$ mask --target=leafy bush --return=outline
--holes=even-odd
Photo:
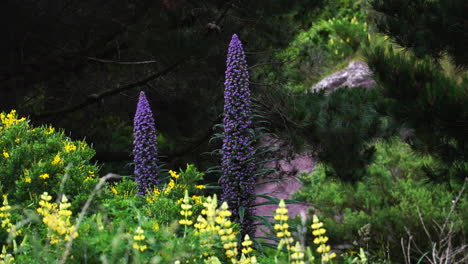
[[[109,185],[101,206],[107,214],[110,219],[118,219],[123,222],[128,221],[133,221],[129,217],[136,214],[132,213],[139,208],[139,213],[143,216],[150,217],[159,224],[169,224],[177,219],[179,215],[180,204],[184,196],[185,189],[192,194],[191,199],[195,201],[194,211],[199,211],[203,202],[203,198],[201,194],[206,187],[205,185],[197,185],[197,182],[203,179],[204,174],[199,171],[193,164],[187,164],[186,169],[178,172],[170,171],[171,176],[167,184],[159,188],[155,188],[144,196],[136,196],[138,189],[135,181],[124,177],[122,181]]]
[[[35,128],[29,125],[29,121],[24,118],[17,119],[16,111],[12,110],[9,114],[1,113],[0,136],[0,149],[3,154],[0,158],[0,194],[9,195],[10,202],[27,204],[32,200],[37,200],[43,192],[56,193],[63,193],[71,197],[73,210],[77,208],[87,197],[96,183],[96,176],[99,168],[95,165],[90,164],[90,160],[95,153],[84,141],[73,141],[69,138],[64,136],[64,132],[56,132],[54,128],[44,126]]]
[[[254,69],[253,74],[254,78],[260,79],[264,82],[275,83],[284,83],[284,86],[290,89],[303,90],[307,87],[316,82],[331,69],[335,68],[335,65],[349,56],[353,55],[367,39],[368,30],[366,21],[367,17],[365,10],[359,1],[337,0],[339,1],[329,1],[325,7],[325,13],[321,16],[317,17],[310,28],[299,34],[290,44],[287,48],[276,53],[271,60],[279,63],[272,64],[266,63],[270,66]]]
[[[435,221],[440,224],[444,221],[460,186],[445,184],[438,184],[430,182],[425,172],[425,168],[441,166],[438,161],[428,156],[416,156],[407,145],[394,138],[390,143],[381,142],[376,145],[376,160],[370,164],[363,179],[355,184],[345,183],[327,176],[327,167],[322,164],[318,165],[312,174],[302,176],[303,188],[295,194],[295,199],[307,201],[315,207],[325,219],[325,224],[330,227],[332,240],[336,243],[343,240],[354,241],[373,241],[366,245],[380,257],[389,252],[392,257],[401,256],[400,238],[406,237],[406,227],[410,230],[417,245],[424,251],[431,249],[420,219],[419,212],[430,233],[436,233],[432,225]],[[461,237],[462,230],[468,228],[463,220],[468,218],[468,199],[461,199],[461,202],[449,219],[454,222],[454,232]],[[365,226],[370,224],[370,232],[367,238],[359,237],[358,232]]]

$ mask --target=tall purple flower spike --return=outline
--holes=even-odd
[[[227,68],[225,77],[224,104],[224,135],[222,151],[223,156],[221,161],[222,171],[221,177],[219,181],[222,188],[221,200],[227,202],[233,214],[233,220],[240,223],[242,239],[247,234],[252,237],[256,231],[252,220],[246,217],[254,213],[253,204],[254,199],[253,196],[255,184],[255,179],[254,174],[256,167],[254,159],[254,155],[253,136],[251,132],[252,126],[251,111],[251,102],[249,86],[249,76],[245,56],[242,45],[236,34],[234,34],[229,46],[227,58]],[[244,217],[241,221],[238,211],[240,207],[244,208]]]
[[[157,145],[155,123],[149,104],[144,92],[142,91],[140,94],[134,121],[134,147],[133,151],[135,168],[134,172],[136,181],[139,189],[138,193],[144,195],[147,191],[152,189],[159,184],[158,176],[159,172],[157,154]]]

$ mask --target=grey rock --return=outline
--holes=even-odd
[[[310,92],[315,92],[325,88],[325,95],[329,95],[329,94],[337,89],[345,87],[351,88],[361,86],[370,89],[376,87],[376,82],[372,79],[373,74],[369,68],[367,64],[361,61],[351,61],[346,68],[340,71],[334,73],[321,80],[321,81],[309,89]]]
[[[267,168],[274,168],[276,172],[257,179],[257,184],[255,190],[255,194],[266,194],[281,199],[292,199],[291,195],[301,188],[301,184],[297,177],[302,172],[312,172],[315,162],[309,150],[298,153],[294,151],[292,147],[282,140],[271,137],[265,137],[261,139],[260,145],[269,146],[273,150],[268,158],[273,157],[277,159],[264,165]],[[311,206],[307,204],[287,204],[288,211],[288,215],[292,218],[302,213],[307,213]],[[263,216],[270,215],[274,215],[275,211],[278,206],[276,203],[272,205],[262,205],[256,207],[256,215]],[[256,204],[266,202],[266,199],[258,197],[255,201]],[[264,236],[260,229],[266,229],[263,227],[257,229],[256,236]],[[269,182],[272,180],[278,180],[280,181]]]

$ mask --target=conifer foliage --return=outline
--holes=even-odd
[[[154,118],[147,99],[143,90],[140,94],[134,121],[134,147],[133,151],[135,167],[134,172],[139,191],[139,194],[144,194],[159,183],[158,177],[159,171],[157,155],[157,144],[155,124]]]
[[[401,46],[411,49],[418,57],[422,58],[428,55],[438,59],[445,51],[451,57],[457,66],[468,67],[468,53],[465,51],[468,44],[468,24],[466,18],[468,7],[466,0],[387,0],[372,0],[371,3],[373,9],[382,15],[376,17],[376,23],[379,30],[392,37]]]
[[[232,209],[233,219],[241,224],[241,238],[248,234],[252,236],[254,232],[252,221],[248,216],[252,214],[253,193],[255,185],[255,165],[254,158],[255,150],[253,145],[254,137],[251,132],[252,131],[251,102],[249,86],[249,75],[247,69],[247,65],[242,45],[237,35],[234,34],[229,46],[227,58],[227,68],[225,77],[224,104],[224,128],[222,154],[223,154],[221,163],[222,173],[220,180],[222,191],[221,199],[229,204]]]

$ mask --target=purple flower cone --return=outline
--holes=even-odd
[[[252,126],[251,113],[252,115],[249,82],[249,76],[245,56],[242,45],[236,34],[234,34],[231,41],[228,49],[224,96],[224,135],[222,151],[222,174],[219,181],[222,188],[221,200],[227,202],[233,214],[233,220],[240,223],[242,239],[248,233],[252,238],[255,232],[252,219],[247,218],[255,212],[252,206],[254,200],[253,196],[255,184],[255,177],[254,175],[256,167],[254,159],[254,155],[253,136],[251,132]],[[241,221],[238,211],[241,206],[245,209],[243,220]]]
[[[157,149],[156,131],[154,118],[147,99],[143,91],[140,94],[134,121],[134,147],[133,151],[135,168],[134,172],[139,191],[138,194],[144,195],[147,191],[152,189],[159,184],[158,176],[159,172],[158,168]]]

